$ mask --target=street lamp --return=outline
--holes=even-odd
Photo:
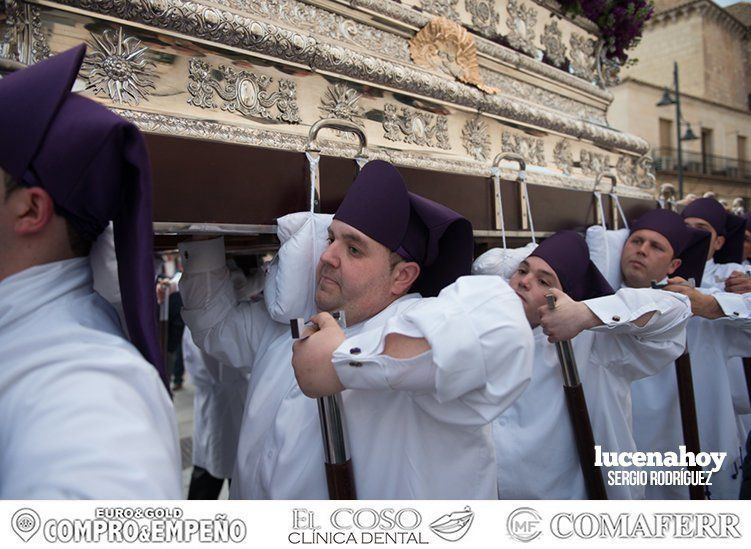
[[[676,105],[676,125],[677,147],[677,170],[679,189],[679,198],[684,198],[683,174],[682,151],[682,141],[689,141],[699,139],[692,130],[691,125],[687,122],[687,129],[685,135],[681,136],[681,119],[679,83],[678,67],[677,62],[674,62],[674,92],[675,98],[672,97],[670,90],[666,87],[661,98],[656,105],[659,107],[674,104]]]

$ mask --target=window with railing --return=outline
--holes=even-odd
[[[703,153],[684,151],[682,153],[683,169],[684,173],[702,174],[735,178],[751,179],[751,162],[744,159],[733,158]],[[677,149],[661,147],[653,150],[654,166],[657,171],[677,171]]]

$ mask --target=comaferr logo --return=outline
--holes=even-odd
[[[585,539],[600,538],[623,539],[649,538],[656,539],[668,538],[679,539],[712,539],[741,538],[739,515],[731,513],[669,513],[639,514],[623,513],[613,516],[608,513],[573,513],[565,512],[554,515],[550,522],[550,530],[554,537],[561,539],[578,538]]]
[[[529,542],[539,537],[542,532],[542,520],[540,514],[534,509],[527,507],[523,507],[515,510],[508,517],[506,525],[508,534],[515,540],[523,542]]]

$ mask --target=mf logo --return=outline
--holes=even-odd
[[[516,540],[523,542],[528,542],[534,540],[542,533],[540,525],[542,521],[540,515],[534,509],[527,507],[523,507],[515,510],[509,516],[506,524],[509,535]]]

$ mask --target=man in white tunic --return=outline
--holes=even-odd
[[[315,298],[320,311],[345,310],[348,326],[343,332],[326,312],[314,317],[321,329],[296,348],[293,370],[293,347],[288,325],[273,321],[263,303],[237,303],[224,264],[222,241],[191,242],[180,245],[186,270],[180,284],[185,304],[183,314],[199,346],[226,364],[253,366],[230,497],[236,498],[327,499],[324,455],[316,403],[311,397],[340,391],[348,429],[357,495],[363,499],[496,498],[495,461],[489,422],[520,395],[530,376],[532,338],[519,301],[509,287],[487,277],[457,277],[470,272],[473,242],[470,222],[447,208],[408,192],[399,172],[387,162],[370,161],[358,175],[329,227],[329,244],[318,263]]]
[[[726,465],[713,482],[711,497],[718,499],[737,499],[741,479],[740,466],[745,439],[745,430],[738,416],[749,412],[747,395],[742,392],[745,382],[741,357],[751,356],[751,286],[750,267],[741,265],[746,224],[745,218],[728,213],[719,202],[711,198],[702,198],[693,202],[683,210],[682,215],[687,225],[708,231],[711,235],[711,242],[701,286],[701,293],[696,292],[692,300],[707,300],[707,294],[714,298],[721,310],[716,312],[720,321],[710,323],[710,317],[692,319],[688,328],[689,350],[700,378],[694,377],[701,442],[704,448],[727,452]],[[727,364],[727,368],[717,369],[716,364]]]
[[[620,253],[621,274],[624,287],[649,288],[653,281],[663,285],[693,278],[695,284],[701,284],[704,266],[710,243],[709,232],[688,227],[677,213],[667,210],[659,209],[648,212],[631,224],[631,232]],[[632,383],[632,396],[634,435],[638,450],[646,452],[677,452],[684,441],[680,411],[676,370],[672,362],[657,374]],[[676,484],[659,485],[651,482],[646,487],[647,499],[686,499],[690,494],[687,486]],[[664,287],[684,291],[684,286],[670,285]],[[671,467],[658,467],[652,470],[664,469],[669,472]]]
[[[545,240],[520,264],[509,283],[522,301],[535,338],[535,353],[532,380],[522,396],[495,421],[493,431],[498,457],[498,484],[501,497],[511,499],[586,499],[587,495],[563,388],[563,378],[553,341],[571,340],[588,406],[595,442],[605,452],[635,452],[631,426],[630,384],[634,380],[655,374],[661,367],[681,354],[684,343],[685,322],[690,313],[686,299],[665,292],[624,288],[615,293],[590,259],[585,239],[573,231],[562,231]],[[602,468],[608,496],[613,499],[635,499],[644,497],[644,487],[614,485],[609,478],[618,468]],[[547,310],[547,294],[555,295],[557,303],[554,310]]]
[[[156,336],[151,248],[151,183],[143,138],[135,127],[98,104],[69,92],[85,54],[85,46],[78,47],[0,80],[0,347],[3,356],[0,372],[0,498],[90,498],[107,499],[180,498],[180,460],[174,414],[163,380]],[[94,291],[88,253],[91,243],[113,219],[124,313],[134,345],[125,340],[116,311]]]

